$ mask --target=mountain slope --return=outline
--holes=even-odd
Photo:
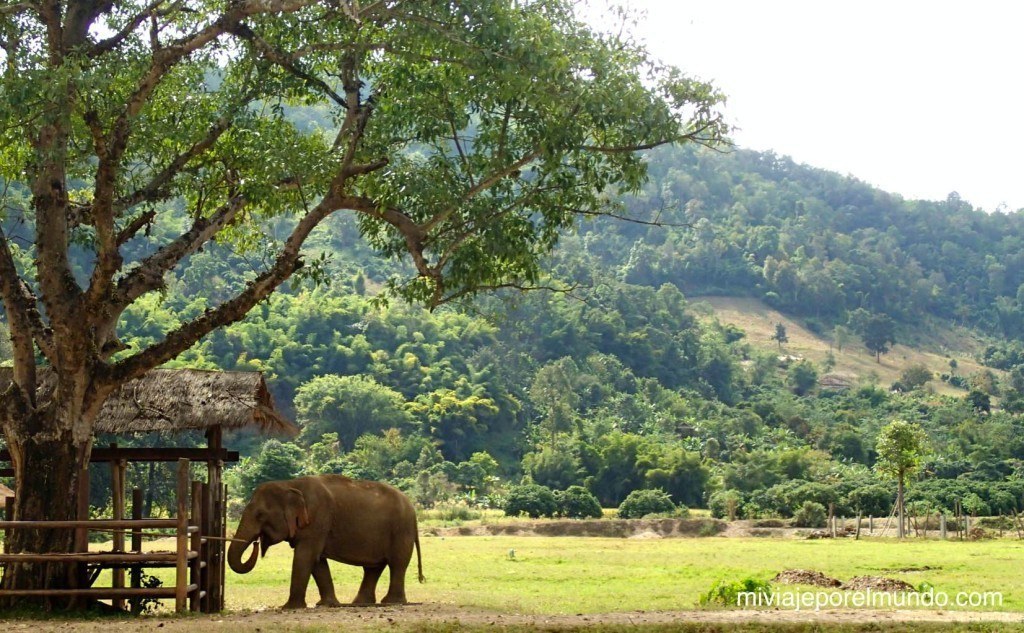
[[[785,315],[756,299],[719,296],[707,296],[699,299],[694,307],[698,313],[710,314],[720,322],[738,327],[746,333],[746,341],[757,348],[776,351],[780,354],[809,359],[821,368],[825,365],[828,354],[832,352],[835,363],[832,373],[844,374],[864,382],[876,382],[882,386],[888,386],[898,380],[901,372],[912,365],[922,364],[937,376],[928,385],[939,394],[964,396],[965,391],[938,379],[939,375],[950,372],[949,359],[957,359],[957,373],[967,376],[987,369],[973,359],[980,353],[981,343],[966,330],[935,325],[930,332],[919,332],[920,342],[909,345],[897,344],[888,354],[882,355],[880,362],[857,340],[851,341],[839,352],[833,341],[806,328],[802,321]],[[785,326],[789,341],[780,347],[771,337],[778,322]],[[701,303],[706,304],[709,309],[702,308]]]

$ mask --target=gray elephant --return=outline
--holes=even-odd
[[[339,475],[323,475],[265,483],[259,486],[244,511],[228,553],[229,566],[237,573],[248,573],[255,566],[258,553],[281,541],[287,541],[294,549],[289,598],[283,608],[304,608],[306,592],[311,574],[321,595],[317,606],[339,606],[328,565],[327,559],[364,567],[363,579],[353,603],[358,604],[376,603],[376,585],[385,567],[390,569],[390,584],[383,603],[406,603],[405,576],[415,545],[420,583],[423,579],[416,515],[413,506],[403,493],[384,483],[355,480]],[[250,544],[254,546],[248,561],[242,562],[242,555]]]

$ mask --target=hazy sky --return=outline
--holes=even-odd
[[[1024,58],[1021,31],[1024,26],[1024,3],[1006,1],[808,0],[632,0],[628,3],[648,13],[639,30],[655,55],[701,78],[713,80],[728,96],[726,111],[731,122],[740,128],[733,137],[742,148],[771,149],[802,162],[851,175],[908,198],[944,199],[950,191],[991,212],[1002,203],[1014,211],[1024,206]]]

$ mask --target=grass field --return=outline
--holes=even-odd
[[[985,610],[1024,611],[1024,589],[1019,580],[1024,561],[1024,543],[1010,539],[975,542],[912,541],[898,544],[890,540],[808,540],[733,538],[655,539],[647,540],[558,537],[425,537],[421,539],[427,584],[411,584],[408,593],[410,601],[456,605],[508,613],[533,614],[587,614],[626,611],[678,610],[695,608],[700,595],[718,581],[735,581],[748,577],[769,580],[778,572],[790,568],[810,568],[843,580],[862,575],[901,578],[916,587],[925,582],[949,595],[962,591],[1002,591],[1004,604]],[[285,543],[273,547],[252,573],[242,576],[229,571],[227,582],[227,607],[232,610],[276,607],[286,601],[292,552]],[[340,600],[352,599],[361,576],[360,569],[332,563],[332,572]],[[312,582],[306,600],[311,606],[318,598]],[[798,591],[809,589],[780,585],[777,590]],[[172,582],[173,574],[165,573],[165,582]],[[927,568],[923,571],[896,571]]]

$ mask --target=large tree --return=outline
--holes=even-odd
[[[541,259],[578,216],[605,212],[610,188],[636,190],[646,174],[640,150],[678,141],[716,142],[726,132],[717,108],[722,98],[712,87],[652,61],[629,36],[597,34],[580,21],[570,0],[468,0],[461,2],[371,0],[26,0],[1,6],[0,162],[7,227],[17,222],[24,241],[0,234],[0,291],[13,346],[14,380],[0,395],[0,416],[17,475],[16,519],[73,519],[77,473],[90,454],[93,423],[106,397],[120,385],[174,358],[213,330],[238,320],[303,266],[302,245],[313,230],[334,212],[357,214],[365,238],[385,256],[408,257],[416,274],[389,287],[393,294],[435,306],[488,288],[538,285]],[[211,241],[263,249],[264,268],[255,272],[243,291],[171,331],[147,348],[127,354],[118,340],[118,320],[129,305],[187,269],[190,256]],[[68,582],[58,566],[8,565],[4,588],[56,587]],[[72,532],[17,530],[10,551],[64,551],[71,548]],[[303,133],[286,115],[295,105],[327,105],[334,120],[332,129]],[[186,209],[190,221],[172,239],[158,240],[149,231],[174,207]],[[289,217],[290,235],[276,242],[260,230],[275,216]],[[91,264],[77,268],[73,252],[87,254]]]

